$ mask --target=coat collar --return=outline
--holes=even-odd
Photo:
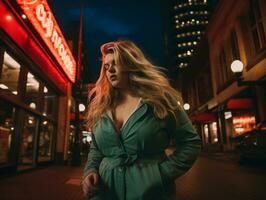
[[[127,134],[124,132],[129,132],[129,131],[135,124],[146,112],[148,108],[148,104],[146,103],[141,99],[138,107],[133,114],[132,114],[124,125],[121,131],[121,135]],[[111,118],[108,115],[106,111],[103,115],[103,117],[111,123],[113,123]],[[113,127],[115,130],[114,124]]]

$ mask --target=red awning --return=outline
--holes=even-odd
[[[253,100],[249,98],[240,98],[236,99],[230,99],[227,103],[227,109],[235,110],[238,109],[252,109],[254,106]]]
[[[199,114],[193,117],[192,119],[197,122],[202,123],[209,123],[217,121],[217,115],[215,113],[207,112],[205,113]]]

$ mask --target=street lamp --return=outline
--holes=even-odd
[[[187,103],[186,102],[183,106],[185,110],[189,110],[190,109],[190,105]]]
[[[80,112],[84,112],[86,108],[84,104],[80,103],[79,106],[79,110]]]
[[[231,68],[232,72],[236,74],[237,78],[237,85],[240,86],[259,86],[266,85],[266,80],[260,80],[248,81],[244,81],[242,75],[242,74],[244,67],[243,63],[239,60],[234,60],[231,64]]]

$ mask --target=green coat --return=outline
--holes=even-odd
[[[92,200],[162,200],[172,199],[175,194],[175,179],[183,174],[191,168],[199,152],[201,144],[200,138],[193,128],[191,123],[186,114],[183,110],[178,111],[179,122],[177,126],[173,115],[169,115],[164,119],[159,119],[155,117],[152,107],[142,101],[140,105],[130,117],[123,127],[120,135],[117,134],[112,121],[108,115],[104,114],[93,129],[93,139],[84,172],[84,177],[92,171],[97,171],[100,176],[100,192]],[[167,157],[164,151],[168,147],[170,139],[175,139],[176,143],[176,151],[171,155]]]

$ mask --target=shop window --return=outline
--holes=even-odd
[[[20,142],[20,146],[19,165],[19,170],[23,170],[29,168],[31,168],[34,162],[34,152],[36,148],[35,147],[35,138],[37,130],[38,124],[38,119],[32,115],[28,114],[25,115],[24,125]]]
[[[11,92],[15,95],[19,94],[18,93],[18,85],[19,77],[21,66],[13,57],[6,52],[4,52],[3,57],[3,63],[1,68],[0,66],[1,71],[0,72],[0,89],[6,90]]]
[[[255,128],[256,122],[254,114],[250,114],[246,113],[247,114],[240,115],[236,115],[232,117],[233,131],[233,136],[237,136],[241,135],[246,132],[249,131],[250,131]]]
[[[39,155],[38,159],[39,163],[41,161],[47,161],[51,160],[52,156],[52,149],[54,130],[55,130],[54,125],[50,122],[44,119],[44,121],[43,119],[40,126],[39,145],[39,151],[38,155]]]
[[[14,122],[15,108],[6,102],[1,100],[0,101],[0,165],[4,164],[8,164],[10,159],[10,151],[12,136],[14,129]]]
[[[204,136],[205,140],[205,144],[208,144],[210,140],[209,133],[209,129],[208,124],[205,124],[203,127]]]
[[[26,90],[26,95],[25,102],[29,107],[33,109],[38,109],[39,111],[39,88],[40,84],[38,80],[37,80],[29,71],[27,75]]]
[[[266,47],[265,30],[263,25],[262,14],[261,16],[260,6],[258,0],[251,0],[250,3],[250,7],[249,18],[251,34],[253,43],[255,48],[255,52],[258,53],[263,49]]]
[[[217,126],[217,122],[214,122],[210,124],[210,128],[211,138],[211,143],[217,143],[218,141],[218,137]]]
[[[44,106],[43,113],[47,115],[54,116],[55,116],[56,106],[57,101],[57,97],[55,93],[50,89],[49,89],[46,87],[45,86],[43,90],[44,98]]]

